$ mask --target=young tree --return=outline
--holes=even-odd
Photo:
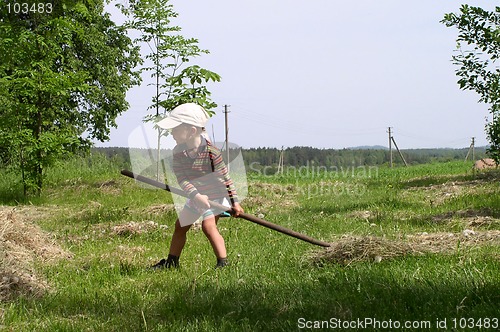
[[[2,1],[0,8],[0,114],[2,118],[0,125],[0,143],[8,147],[10,161],[17,165],[21,173],[25,196],[31,191],[39,195],[42,188],[44,169],[58,160],[80,149],[89,148],[92,139],[106,140],[117,116],[129,107],[125,99],[125,92],[139,81],[139,76],[132,71],[140,60],[138,52],[121,27],[116,26],[104,12],[104,1],[82,0],[23,1],[19,6],[13,6],[11,1]]]
[[[155,93],[152,98],[152,104],[147,110],[154,110],[153,114],[146,114],[143,120],[156,122],[165,117],[167,113],[180,104],[188,102],[193,102],[202,106],[208,111],[218,106],[210,98],[211,94],[206,85],[209,81],[220,82],[220,75],[196,65],[187,66],[192,59],[203,54],[208,54],[209,50],[201,49],[198,45],[198,40],[194,38],[186,38],[180,34],[181,28],[170,21],[178,16],[167,0],[129,0],[128,5],[119,5],[123,14],[127,16],[128,22],[124,25],[132,31],[138,32],[139,36],[134,40],[136,44],[145,47],[150,51],[145,56],[147,63],[140,71],[150,73],[155,82],[150,84],[155,87]],[[160,138],[167,133],[158,128],[157,152],[159,161],[160,147]],[[159,177],[159,162],[157,169],[157,177]]]
[[[459,67],[456,71],[460,88],[475,91],[480,95],[480,101],[490,105],[489,109],[493,117],[492,121],[486,124],[486,131],[490,146],[488,150],[489,154],[499,163],[500,159],[500,71],[496,63],[500,55],[500,7],[496,7],[494,11],[487,11],[479,7],[474,7],[467,5],[462,5],[459,14],[452,13],[446,14],[442,22],[448,27],[456,27],[459,32],[457,40],[457,46],[459,53],[453,57],[454,63]]]

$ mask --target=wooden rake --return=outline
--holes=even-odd
[[[318,246],[326,247],[330,247],[332,244],[315,239],[308,236],[286,228],[249,214],[245,213],[241,213],[238,217],[252,222],[276,231],[293,237]],[[169,186],[164,183],[134,173],[128,170],[122,170],[121,174],[139,181],[184,197],[188,197],[183,190]],[[233,209],[213,201],[209,201],[210,206],[219,210],[224,211],[232,215],[233,215]]]

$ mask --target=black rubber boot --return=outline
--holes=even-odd
[[[169,268],[174,267],[174,268],[178,268],[179,266],[179,258],[180,257],[169,254],[167,258],[168,259],[162,259],[157,263],[150,267],[154,270]]]
[[[169,254],[167,258],[166,263],[165,263],[167,268],[172,268],[170,267],[178,268],[179,266],[179,256],[177,256]]]
[[[150,265],[150,269],[155,270],[165,268],[166,263],[166,259],[161,259],[159,262],[151,266]]]
[[[217,263],[215,268],[222,268],[228,265],[229,265],[229,261],[228,263],[227,258],[218,258],[217,261]]]

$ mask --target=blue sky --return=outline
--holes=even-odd
[[[493,1],[420,1],[386,0],[338,1],[334,0],[288,1],[259,0],[245,1],[170,0],[179,17],[173,22],[182,27],[183,36],[198,38],[200,46],[211,51],[193,62],[221,74],[222,82],[209,85],[213,99],[219,105],[207,128],[217,140],[224,140],[223,104],[230,104],[229,125],[229,140],[243,147],[276,147],[309,146],[321,148],[341,148],[365,145],[388,145],[387,127],[393,127],[394,137],[400,148],[468,147],[474,135],[477,145],[487,145],[484,131],[485,119],[488,115],[487,105],[477,103],[479,96],[472,92],[459,90],[451,58],[455,49],[457,31],[439,22],[447,12],[457,12],[462,2],[492,10]],[[145,80],[142,85],[131,90],[127,98],[132,108],[117,119],[118,128],[112,130],[110,141],[96,146],[128,146],[130,133],[141,124],[154,91]],[[117,21],[121,19],[114,8],[110,10]],[[166,138],[165,145],[172,143]]]

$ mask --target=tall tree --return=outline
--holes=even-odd
[[[127,5],[118,5],[122,11],[127,16],[128,22],[124,25],[130,30],[138,32],[139,36],[134,40],[136,44],[146,49],[146,63],[140,71],[149,73],[154,80],[150,85],[156,87],[152,99],[152,103],[148,108],[149,113],[145,114],[144,121],[157,121],[163,118],[174,108],[182,103],[193,102],[202,106],[208,111],[217,106],[210,98],[211,94],[206,85],[209,81],[220,82],[220,76],[212,71],[202,68],[198,65],[187,65],[192,59],[204,54],[209,54],[209,50],[201,49],[198,45],[198,40],[194,38],[186,38],[180,34],[181,28],[171,23],[172,19],[178,16],[173,7],[167,0],[129,0]],[[158,133],[157,149],[158,155],[157,177],[159,177],[159,166],[160,138],[168,133],[157,127]]]
[[[104,11],[104,0],[48,0],[43,2],[27,0],[15,7],[12,1],[2,1],[0,8],[0,114],[2,118],[0,125],[0,144],[9,146],[11,162],[15,162],[21,172],[25,195],[31,192],[39,194],[42,188],[44,169],[58,160],[80,149],[88,149],[93,139],[104,141],[108,139],[110,127],[115,126],[115,118],[129,107],[125,99],[126,90],[139,82],[139,75],[133,71],[140,59],[138,50],[126,35],[123,28],[116,25]]]
[[[499,163],[500,159],[500,70],[496,64],[500,54],[500,7],[496,7],[494,11],[488,11],[481,8],[467,5],[462,5],[458,14],[452,13],[447,13],[442,21],[447,27],[456,27],[458,31],[457,44],[458,54],[452,57],[454,62],[458,67],[456,74],[461,78],[457,81],[461,89],[476,91],[480,97],[480,101],[489,104],[492,117],[492,121],[486,124],[486,131],[490,146],[488,150],[489,154]]]

